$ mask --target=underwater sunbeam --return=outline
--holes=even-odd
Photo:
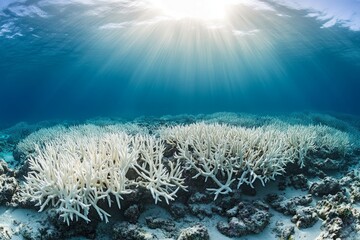
[[[226,14],[226,6],[228,3],[228,1],[220,0],[149,0],[156,8],[158,8],[166,15],[173,18],[178,19],[190,18],[204,20],[221,19],[225,18]]]

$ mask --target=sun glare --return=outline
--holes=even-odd
[[[166,15],[178,19],[190,18],[195,19],[206,20],[217,19],[221,19],[225,18],[226,12],[226,6],[227,0],[151,0],[151,2],[154,6],[162,11]]]

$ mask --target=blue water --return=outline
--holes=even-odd
[[[343,8],[320,0],[325,5],[315,11],[305,7],[297,9],[278,3],[287,1],[255,1],[255,4],[265,4],[275,10],[262,10],[255,6],[243,4],[228,6],[226,20],[208,20],[187,18],[174,19],[148,5],[147,1],[96,1],[84,0],[80,1],[0,0],[0,120],[0,124],[56,118],[83,118],[99,116],[129,116],[192,113],[206,113],[226,111],[259,113],[289,112],[306,110],[340,112],[360,115],[360,26],[357,18],[342,19],[330,26],[325,22],[359,12],[360,6],[359,1],[337,1]],[[308,15],[315,12],[325,15],[333,14],[332,18],[321,18]],[[320,11],[329,8],[328,13]],[[330,9],[338,9],[335,13]]]

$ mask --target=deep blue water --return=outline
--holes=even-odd
[[[44,1],[14,1],[4,0],[0,8],[0,125],[24,121],[57,118],[83,118],[99,116],[130,116],[190,113],[208,113],[222,111],[249,112],[288,112],[309,110],[341,112],[360,115],[360,32],[340,24],[324,28],[324,21],[309,16],[306,9],[293,9],[275,4],[271,1],[263,1],[287,17],[281,17],[270,11],[259,10],[248,6],[242,6],[246,11],[235,6],[229,9],[226,23],[217,20],[210,23],[199,19],[156,20],[156,13],[147,9],[124,10],[135,7],[130,4],[143,1],[121,1],[117,3],[87,4],[79,2],[55,5],[41,3]],[[102,7],[108,7],[103,15],[90,13]]]

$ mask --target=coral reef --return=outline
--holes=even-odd
[[[7,164],[4,160],[0,160],[0,205],[9,204],[13,199],[14,194],[16,193],[19,187],[19,185],[18,181],[15,177],[15,172],[9,168]]]
[[[299,206],[308,206],[313,200],[312,196],[311,195],[299,196],[291,198],[287,198],[283,196],[274,194],[269,194],[266,198],[266,200],[269,204],[272,207],[277,211],[278,211],[286,215],[291,215],[291,216],[295,215]]]
[[[320,235],[316,240],[341,239],[359,239],[360,223],[360,212],[356,209],[351,206],[350,201],[347,196],[340,192],[335,195],[329,195],[322,200],[317,203],[317,211],[320,218],[324,220],[322,227],[322,231]]]
[[[289,185],[294,187],[296,189],[300,189],[304,191],[308,190],[309,186],[308,185],[308,181],[306,177],[302,174],[298,174],[300,175],[294,175],[290,176],[290,183]]]
[[[350,150],[349,140],[347,135],[337,130],[322,126],[302,126],[298,125],[292,126],[289,125],[285,126],[269,125],[264,127],[254,128],[250,128],[236,127],[227,125],[215,124],[196,123],[185,126],[176,126],[169,128],[162,129],[160,133],[161,137],[170,145],[175,146],[178,151],[175,154],[175,158],[181,160],[186,160],[186,170],[194,169],[196,172],[195,178],[202,176],[205,180],[210,179],[216,184],[216,188],[208,188],[208,191],[213,192],[216,200],[219,194],[227,194],[233,190],[231,185],[237,181],[238,188],[244,183],[252,186],[257,179],[264,185],[270,180],[274,180],[276,176],[284,174],[286,166],[290,163],[298,162],[301,167],[304,167],[306,161],[310,155],[321,155],[325,156],[335,154],[346,155]]]
[[[98,204],[106,201],[110,207],[114,196],[119,209],[122,196],[131,193],[134,187],[142,187],[150,191],[155,203],[164,199],[168,203],[173,200],[180,189],[186,190],[184,172],[196,171],[193,180],[201,176],[206,180],[211,179],[215,185],[206,189],[215,195],[215,199],[221,194],[227,194],[233,191],[232,186],[236,180],[238,188],[245,183],[252,187],[257,178],[263,185],[276,176],[283,174],[288,163],[298,162],[302,168],[310,154],[346,154],[349,148],[347,136],[339,131],[322,126],[289,126],[280,128],[274,125],[250,129],[217,124],[196,123],[185,126],[175,126],[160,130],[161,139],[142,134],[131,135],[127,133],[139,128],[129,127],[132,125],[115,125],[98,127],[93,125],[85,125],[70,127],[57,126],[50,129],[44,129],[32,134],[16,146],[29,157],[29,171],[22,195],[36,201],[41,211],[49,205],[57,209],[63,219],[69,224],[72,220],[81,218],[87,221],[90,210],[94,208],[100,218],[107,221],[110,215]],[[198,205],[189,207],[193,214],[211,216],[211,211]],[[164,142],[177,148],[173,158],[165,162],[164,153],[166,149]]]
[[[310,188],[309,191],[309,193],[313,194],[316,196],[322,197],[322,196],[331,194],[333,195],[341,191],[341,188],[339,183],[337,180],[330,177],[326,177],[321,181],[317,183],[313,183]]]
[[[30,157],[30,172],[26,179],[23,195],[37,202],[41,211],[49,204],[55,208],[61,213],[61,217],[69,224],[71,220],[83,219],[90,222],[88,215],[91,207],[95,209],[101,219],[108,221],[109,214],[99,206],[99,202],[106,201],[109,207],[112,203],[111,197],[115,197],[119,209],[122,196],[131,192],[130,186],[142,186],[149,189],[156,202],[164,198],[167,202],[172,199],[179,188],[184,188],[181,176],[182,170],[179,163],[170,163],[168,170],[162,162],[163,145],[151,137],[138,136],[132,137],[122,132],[115,134],[104,132],[94,132],[86,127],[77,127],[61,135],[61,142],[48,142],[42,147],[36,146],[37,151],[34,157]],[[127,175],[130,169],[139,174],[131,179]]]
[[[318,218],[317,214],[316,213],[315,208],[311,207],[303,207],[296,210],[296,214],[292,217],[291,221],[296,224],[297,227],[300,228],[307,228],[311,227],[317,222]]]
[[[160,228],[168,232],[174,233],[176,229],[175,225],[174,221],[173,223],[170,219],[157,218],[151,217],[147,217],[145,218],[147,226],[152,229]]]
[[[187,228],[180,231],[180,234],[177,240],[209,240],[210,238],[207,230],[204,226],[200,224],[196,224],[196,225]]]
[[[283,240],[289,240],[293,239],[293,236],[295,232],[294,229],[295,229],[294,226],[286,225],[282,222],[278,221],[277,223],[276,221],[275,228],[272,230],[276,233],[276,237]]]
[[[126,223],[128,222],[122,222],[114,225],[113,230],[113,235],[112,239],[117,240],[153,240],[157,239],[155,235],[152,234],[147,232],[143,228],[139,228],[137,225]]]
[[[261,202],[251,202],[253,203],[245,202],[240,202],[235,208],[230,211],[228,222],[219,222],[217,225],[217,229],[223,234],[229,237],[238,237],[246,235],[253,233],[258,233],[262,231],[269,223],[271,215],[269,212],[269,207],[265,204]]]
[[[268,239],[269,234],[280,239],[359,239],[360,221],[358,207],[360,192],[360,175],[357,169],[359,147],[351,131],[356,131],[337,118],[320,117],[314,114],[286,116],[279,118],[264,116],[219,113],[211,115],[152,118],[139,118],[128,124],[122,120],[98,119],[87,121],[85,125],[76,125],[51,123],[43,126],[56,125],[51,128],[21,124],[12,130],[0,133],[0,156],[14,155],[14,159],[3,157],[5,161],[0,162],[0,201],[5,209],[0,216],[7,221],[0,223],[0,238],[5,240],[19,237],[27,239],[67,239],[77,236],[94,239],[208,239],[221,236],[259,238]],[[8,219],[25,208],[31,208],[16,219]],[[329,123],[332,127],[312,124]],[[200,220],[202,225],[192,225]],[[20,133],[15,134],[16,129],[20,129]],[[9,159],[17,164],[9,164]],[[43,211],[38,213],[31,209]]]

